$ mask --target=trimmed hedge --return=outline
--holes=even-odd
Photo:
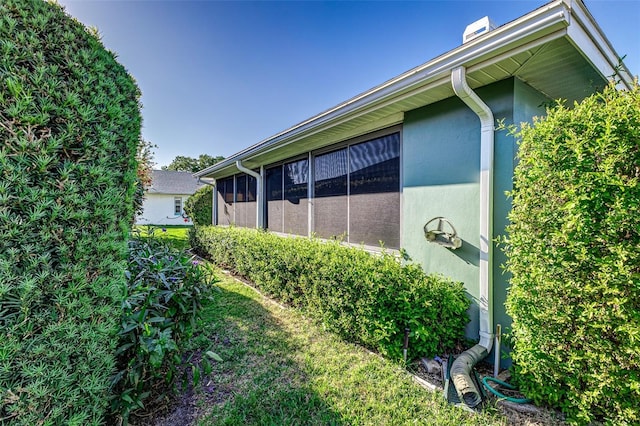
[[[205,185],[196,191],[193,195],[189,197],[185,203],[184,209],[189,218],[191,218],[194,225],[201,225],[206,226],[212,224],[212,213],[213,201],[212,197],[213,187],[209,185]]]
[[[337,242],[324,242],[317,239],[282,237],[254,229],[210,226],[191,229],[191,246],[218,265],[227,268],[253,282],[259,289],[275,299],[302,310],[329,329],[346,339],[374,349],[391,358],[401,359],[405,326],[411,329],[409,357],[430,356],[452,349],[464,335],[464,328],[468,320],[466,311],[470,304],[462,285],[439,276],[426,276],[418,265],[402,265],[396,257],[385,253],[374,255],[362,249],[344,246]]]
[[[38,0],[3,0],[0,4],[0,398],[0,420],[16,425],[59,424],[100,424],[108,404],[110,380],[115,368],[115,350],[122,300],[126,285],[127,238],[133,218],[133,200],[136,183],[136,151],[140,136],[139,89],[127,72],[85,27],[65,14],[59,5]]]
[[[515,185],[506,250],[508,257],[507,269],[513,274],[506,309],[513,319],[513,330],[515,377],[524,393],[535,400],[560,408],[578,423],[586,424],[598,419],[617,424],[640,424],[640,91],[637,85],[632,91],[622,92],[609,87],[570,109],[559,105],[547,111],[548,115],[531,126],[524,124],[516,135],[520,138],[519,163],[515,172]]]

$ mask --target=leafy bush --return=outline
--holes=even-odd
[[[392,254],[373,255],[361,249],[344,246],[337,242],[323,242],[316,239],[280,237],[266,232],[243,228],[209,226],[193,229],[191,236],[194,247],[211,258],[214,263],[223,266],[252,281],[263,291],[278,300],[303,310],[309,315],[346,339],[372,348],[387,356],[400,359],[405,326],[411,329],[410,356],[432,355],[451,348],[463,337],[469,303],[462,285],[438,276],[426,276],[418,265],[403,265]]]
[[[127,270],[128,290],[123,306],[118,352],[118,371],[113,382],[115,397],[112,401],[112,411],[126,420],[133,409],[144,408],[144,402],[152,393],[152,385],[162,379],[170,390],[182,361],[181,357],[184,341],[192,336],[202,306],[201,301],[210,296],[215,277],[205,265],[201,265],[185,252],[171,248],[167,243],[152,236],[144,238],[133,238],[129,243],[129,261]]]
[[[212,194],[213,188],[207,184],[199,189],[191,196],[186,200],[184,209],[186,213],[191,219],[195,225],[212,225],[212,204],[213,206]]]
[[[0,343],[0,420],[17,425],[58,424],[99,424],[108,405],[108,388],[115,366],[116,338],[126,280],[124,275],[127,253],[126,239],[133,219],[133,200],[136,178],[136,151],[140,136],[139,91],[134,81],[97,38],[54,3],[34,0],[2,0],[0,7]]]
[[[512,353],[518,382],[527,396],[560,408],[581,424],[600,418],[618,424],[640,424],[640,92],[637,86],[632,91],[620,92],[611,86],[570,109],[559,105],[549,110],[547,118],[536,121],[533,126],[524,124],[516,134],[520,139],[519,163],[515,173],[515,185],[506,252],[508,259],[507,268],[513,275],[506,309],[513,319],[514,349]]]

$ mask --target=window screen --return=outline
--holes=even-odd
[[[398,248],[400,240],[400,133],[395,133],[318,155],[313,158],[314,174],[312,184],[314,199],[313,217],[314,231],[319,237],[330,238],[346,236],[345,240],[351,243],[378,246],[381,241],[389,248]],[[309,234],[309,159],[301,159],[265,169],[264,191],[266,206],[265,226],[271,231],[305,235]],[[218,184],[218,223],[255,227],[257,182],[254,177],[244,174],[236,175],[234,193],[234,178],[221,179]]]
[[[350,194],[368,194],[388,192],[399,192],[400,185],[399,178],[400,158],[399,133],[355,145],[350,146]]]
[[[182,214],[182,198],[180,197],[175,197],[174,200],[174,215],[176,215],[177,216]]]
[[[256,228],[256,219],[257,215],[256,204],[256,197],[257,181],[255,177],[249,175],[245,175],[246,179],[246,195],[245,197],[246,201],[242,204],[245,210],[244,215],[244,226],[252,228]]]
[[[308,179],[309,163],[307,159],[297,161],[287,163],[283,165],[284,198],[283,205],[283,228],[284,232],[300,235],[308,235]]]
[[[316,156],[314,160],[315,171],[314,188],[314,231],[320,238],[331,238],[345,236],[347,232],[348,204],[347,194],[348,174],[348,156],[347,147],[336,151]]]
[[[241,203],[246,202],[247,194],[247,175],[240,175],[236,177],[236,203]]]
[[[265,187],[267,207],[265,222],[268,229],[272,231],[283,232],[283,192],[282,165],[266,169],[265,183]]]
[[[257,186],[257,180],[255,177],[251,176],[247,176],[247,202],[256,202]]]
[[[233,186],[233,177],[222,179],[217,182],[217,201],[218,225],[229,225],[235,222],[234,216],[233,199],[234,199]]]
[[[388,248],[399,248],[400,206],[400,141],[399,134],[397,133],[349,147],[350,171],[349,241],[358,244],[363,243],[367,245],[378,246],[381,240]]]
[[[248,210],[246,201],[247,197],[247,175],[242,174],[240,175],[236,175],[235,196],[235,201],[234,210],[235,214],[234,221],[235,225],[241,227],[245,227],[249,226],[247,218],[247,210]]]

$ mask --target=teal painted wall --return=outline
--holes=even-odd
[[[517,147],[517,142],[514,137],[508,135],[506,131],[496,131],[495,157],[496,175],[494,182],[494,237],[498,238],[506,234],[505,229],[509,222],[507,216],[511,208],[511,200],[505,193],[513,189],[513,171],[516,163]],[[543,104],[550,100],[546,97],[518,79],[514,79],[513,98],[513,115],[511,121],[504,121],[508,124],[514,123],[518,125],[523,122],[532,122],[534,116],[542,116],[545,112]],[[493,266],[494,288],[494,324],[502,324],[503,333],[509,333],[512,320],[505,312],[504,304],[506,300],[509,285],[510,275],[502,269],[506,261],[506,257],[499,246],[494,245],[494,261]],[[503,340],[504,343],[502,349],[506,355],[510,352],[507,342]],[[504,363],[505,368],[510,365],[510,361]],[[495,115],[496,120],[499,115]]]
[[[479,252],[479,193],[480,125],[478,117],[457,97],[405,113],[403,129],[403,190],[401,235],[403,247],[414,261],[420,263],[428,273],[439,273],[464,283],[468,293],[473,302],[469,312],[470,321],[465,332],[470,339],[478,339],[478,310],[479,282],[478,278]],[[479,89],[475,91],[492,110],[496,120],[503,119],[506,124],[527,120],[540,111],[537,107],[545,99],[517,79],[508,79]],[[503,234],[510,202],[505,193],[511,189],[516,146],[515,139],[503,131],[496,132],[494,162],[494,235]],[[463,242],[461,249],[451,250],[426,241],[423,234],[423,226],[429,219],[442,215],[451,221]],[[494,321],[507,326],[511,323],[504,311],[504,302],[508,285],[508,277],[502,273],[503,255],[499,248],[494,248]]]

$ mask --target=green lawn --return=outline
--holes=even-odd
[[[414,382],[406,372],[396,364],[340,339],[316,326],[296,311],[283,308],[231,277],[223,277],[219,285],[221,291],[212,302],[207,305],[201,325],[203,333],[192,342],[194,346],[214,350],[224,361],[214,364],[208,387],[209,391],[200,408],[204,415],[198,424],[205,425],[406,425],[410,424],[457,425],[482,425],[505,424],[505,419],[494,414],[473,415],[448,405],[441,394],[426,390]]]
[[[185,249],[189,247],[188,238],[189,229],[191,229],[191,226],[177,225],[136,225],[133,232],[139,231],[144,238],[151,235],[157,238],[161,238],[172,244],[176,249]]]
[[[233,278],[220,274],[219,291],[212,301],[206,301],[198,335],[190,343],[192,350],[214,351],[222,357],[223,362],[213,362],[212,373],[202,380],[203,387],[196,391],[200,425],[484,425],[507,424],[493,409],[476,416],[447,404],[441,393],[429,391],[414,382],[409,374],[397,364],[343,340],[315,325],[295,310],[284,308]],[[187,244],[187,229],[167,227],[166,232],[156,231],[156,235],[182,246]]]

